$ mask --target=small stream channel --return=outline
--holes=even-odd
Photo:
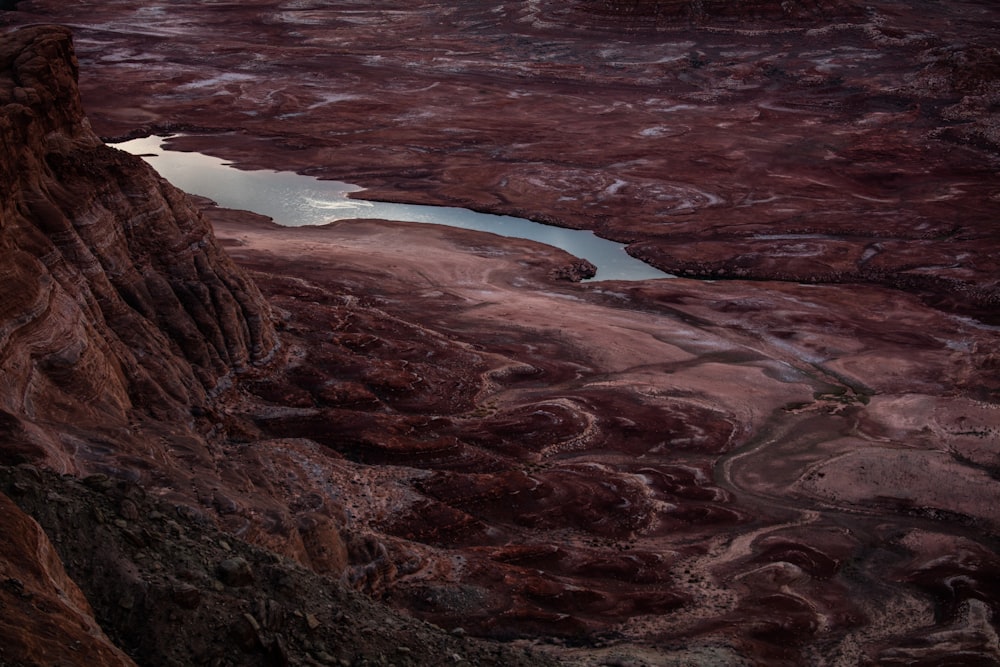
[[[272,218],[276,223],[286,226],[320,225],[343,219],[372,218],[406,222],[431,223],[492,233],[503,236],[528,239],[558,247],[577,257],[587,259],[597,267],[597,275],[591,280],[642,280],[673,277],[628,255],[621,244],[599,238],[591,232],[560,228],[515,217],[482,213],[460,208],[393,203],[351,199],[348,194],[364,189],[344,182],[323,180],[290,172],[238,169],[221,159],[199,153],[167,150],[162,145],[166,137],[153,136],[114,144],[117,148],[142,157],[172,184],[184,191],[209,198],[224,207],[251,211]]]

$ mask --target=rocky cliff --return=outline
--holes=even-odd
[[[275,345],[270,312],[253,283],[220,252],[209,228],[187,199],[135,158],[105,146],[89,129],[75,84],[77,72],[68,30],[36,26],[5,37],[0,52],[0,106],[0,181],[2,208],[0,243],[4,250],[4,279],[0,287],[4,326],[0,349],[0,363],[8,388],[0,400],[9,425],[19,419],[41,424],[53,422],[110,427],[127,425],[133,411],[182,420],[248,365],[267,359]],[[61,447],[37,443],[32,455],[59,460]]]
[[[40,464],[69,474],[106,470],[136,475],[141,467],[122,463],[166,457],[169,446],[150,432],[170,430],[198,439],[192,411],[202,410],[235,374],[268,358],[276,344],[269,308],[253,284],[219,249],[209,227],[189,201],[136,158],[106,147],[91,130],[84,115],[76,85],[77,70],[69,30],[39,25],[1,36],[0,43],[0,374],[4,380],[0,400],[0,464]],[[57,664],[61,651],[75,642],[90,664],[132,664],[98,629],[86,601],[64,573],[53,548],[38,525],[2,497],[4,621],[0,625],[3,664]],[[65,643],[44,641],[55,634],[65,637]]]

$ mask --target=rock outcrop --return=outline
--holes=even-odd
[[[105,146],[90,129],[76,87],[77,66],[68,29],[38,25],[0,37],[0,279],[0,464],[40,464],[67,473],[107,471],[123,476],[164,475],[172,466],[152,472],[149,461],[177,459],[179,441],[204,450],[195,418],[237,373],[268,359],[277,345],[270,310],[251,280],[220,251],[211,230],[192,203],[138,159]],[[133,664],[101,632],[84,597],[65,573],[52,546],[38,525],[0,494],[0,608],[0,664]]]
[[[264,440],[249,420],[230,416],[241,376],[265,376],[291,364],[279,343],[270,306],[249,276],[222,251],[195,201],[168,184],[140,159],[104,145],[89,127],[77,89],[77,65],[69,30],[40,24],[0,36],[0,372],[0,536],[0,665],[58,665],[207,664],[230,665],[327,664],[392,653],[409,664],[439,664],[440,655],[465,656],[479,664],[548,665],[546,658],[468,640],[405,618],[351,590],[383,588],[394,570],[378,537],[343,533],[343,508],[317,493],[323,484],[308,476],[341,458],[308,442]]]
[[[20,445],[3,453],[8,462],[42,459],[67,471],[78,469],[81,457],[44,436],[44,424],[56,423],[103,429],[124,428],[139,415],[191,422],[191,409],[201,407],[237,373],[268,358],[276,344],[269,308],[252,282],[219,250],[209,227],[189,201],[140,160],[104,145],[91,130],[84,115],[76,85],[77,69],[68,30],[43,26],[24,29],[5,36],[0,46],[0,242],[2,249],[0,363],[6,387],[0,401],[4,434]]]
[[[49,539],[36,522],[24,513],[4,494],[0,492],[0,521],[3,537],[0,544],[0,665],[22,665],[63,664],[68,646],[75,646],[73,656],[77,664],[85,664],[97,667],[134,667],[134,662],[110,642],[94,619],[90,605],[77,586],[67,575]]]
[[[104,145],[89,127],[77,89],[77,68],[70,31],[56,26],[32,26],[0,36],[0,373],[0,609],[0,666],[88,664],[104,667],[143,664],[273,665],[351,663],[355,657],[393,652],[408,664],[437,664],[441,655],[464,655],[480,664],[547,665],[546,658],[468,641],[400,616],[356,593],[340,579],[351,558],[370,589],[383,578],[378,561],[385,548],[374,538],[345,538],[337,509],[317,494],[315,481],[286,482],[316,468],[316,461],[339,458],[302,442],[248,441],[259,435],[248,421],[227,417],[240,376],[271,373],[279,347],[271,309],[252,280],[223,252],[194,201],[165,182],[140,159]]]

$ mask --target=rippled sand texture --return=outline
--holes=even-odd
[[[579,286],[551,281],[548,272],[567,258],[534,244],[462,232],[369,221],[290,231],[215,212],[217,234],[285,318],[282,367],[246,385],[231,414],[254,425],[235,465],[266,470],[256,487],[301,504],[332,503],[371,565],[356,584],[436,623],[494,637],[555,637],[562,654],[593,660],[681,664],[996,664],[998,649],[1000,373],[996,310],[1000,186],[997,179],[998,10],[989,2],[912,2],[747,4],[733,15],[716,3],[632,3],[491,3],[52,3],[36,0],[21,9],[75,28],[85,101],[95,128],[106,137],[170,128],[213,133],[174,142],[254,166],[301,170],[367,185],[373,198],[468,206],[590,229],[632,245],[633,252],[685,280]]]

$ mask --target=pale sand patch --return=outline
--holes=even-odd
[[[368,220],[347,220],[321,227],[282,228],[268,223],[248,224],[246,216],[235,222],[212,215],[216,233],[234,259],[258,266],[262,257],[288,258],[295,268],[281,268],[301,276],[305,270],[328,277],[358,275],[380,299],[416,304],[422,299],[448,299],[456,304],[447,314],[464,327],[486,331],[507,327],[534,332],[540,341],[558,340],[575,355],[588,377],[630,387],[653,400],[664,400],[681,393],[711,409],[727,411],[747,434],[781,404],[811,400],[815,387],[806,374],[775,372],[776,359],[785,356],[784,351],[760,350],[758,341],[748,340],[741,332],[689,322],[669,312],[609,303],[605,296],[609,283],[589,285],[553,280],[549,272],[573,259],[560,249],[529,241],[434,225]],[[705,298],[706,287],[693,281],[671,281]]]
[[[996,510],[1000,505],[1000,485],[985,472],[963,465],[945,452],[870,447],[833,458],[816,467],[796,485],[804,492],[839,504],[874,505],[883,507],[887,504],[898,503],[918,509],[942,510],[966,515],[983,521],[994,530],[1000,525]]]
[[[905,439],[912,445],[921,444],[927,447],[946,451],[977,465],[1000,469],[1000,406],[961,397],[939,397],[916,394],[873,397],[866,414],[866,429],[879,432],[884,437],[899,440]]]

